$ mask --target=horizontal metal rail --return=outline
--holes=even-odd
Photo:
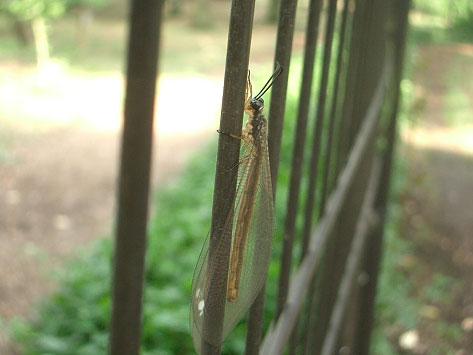
[[[370,105],[365,116],[361,130],[350,154],[345,168],[341,174],[336,188],[328,200],[324,217],[320,221],[315,231],[311,234],[308,251],[303,261],[291,281],[287,299],[284,305],[283,310],[277,322],[271,326],[264,339],[260,354],[282,354],[296,322],[303,303],[304,296],[309,287],[310,282],[321,259],[323,250],[329,236],[332,232],[357,170],[373,137],[386,90],[393,67],[392,59],[387,58],[381,77]]]

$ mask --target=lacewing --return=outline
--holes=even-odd
[[[278,62],[275,71],[257,95],[252,98],[252,85],[248,74],[247,86],[244,111],[248,116],[248,120],[240,136],[229,135],[243,141],[239,170],[239,180],[232,210],[226,218],[222,229],[209,232],[193,275],[190,320],[191,332],[196,350],[199,354],[202,340],[217,347],[225,339],[241,319],[254,301],[264,283],[271,258],[274,223],[274,212],[267,140],[267,120],[263,114],[264,102],[262,98],[283,70]],[[222,334],[216,334],[217,330],[210,326],[203,332],[204,318],[208,317],[213,306],[208,297],[212,288],[212,282],[217,282],[215,275],[221,266],[221,259],[229,253],[225,251],[224,236],[231,233],[232,237],[229,268],[227,278],[227,289]],[[208,248],[211,237],[219,241],[212,252],[216,254],[209,258]]]

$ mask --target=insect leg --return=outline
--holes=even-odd
[[[241,136],[235,135],[231,133],[223,131],[218,129],[217,132],[217,133],[231,137],[237,139],[243,140],[245,139]]]

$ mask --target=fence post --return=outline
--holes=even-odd
[[[163,0],[133,0],[131,4],[130,28],[128,44],[128,59],[124,122],[119,181],[117,222],[115,234],[115,249],[113,291],[113,307],[111,320],[110,355],[122,354],[131,355],[139,353],[141,333],[141,309],[143,286],[144,262],[149,191],[155,93],[162,6]]]

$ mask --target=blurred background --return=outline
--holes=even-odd
[[[105,354],[110,307],[109,288],[111,248],[123,94],[128,6],[126,0],[1,0],[0,13],[0,354]],[[412,0],[397,156],[377,308],[378,312],[372,354],[473,354],[473,2],[469,0]],[[192,271],[209,226],[216,143],[230,7],[229,0],[167,0],[162,38],[153,173],[153,193],[147,261],[142,353],[147,354],[190,354],[194,352],[188,329],[189,297]],[[255,89],[271,74],[277,23],[277,0],[269,0],[256,3],[250,66]],[[299,0],[282,152],[282,160],[289,161],[299,86],[308,0]],[[244,346],[243,329],[238,328],[225,344],[224,353],[240,354]],[[276,211],[282,219],[287,192],[282,187],[278,194]],[[290,164],[281,163],[279,184],[287,185]],[[267,312],[274,310],[275,291],[268,286]],[[277,265],[271,265],[270,277],[277,278]]]

